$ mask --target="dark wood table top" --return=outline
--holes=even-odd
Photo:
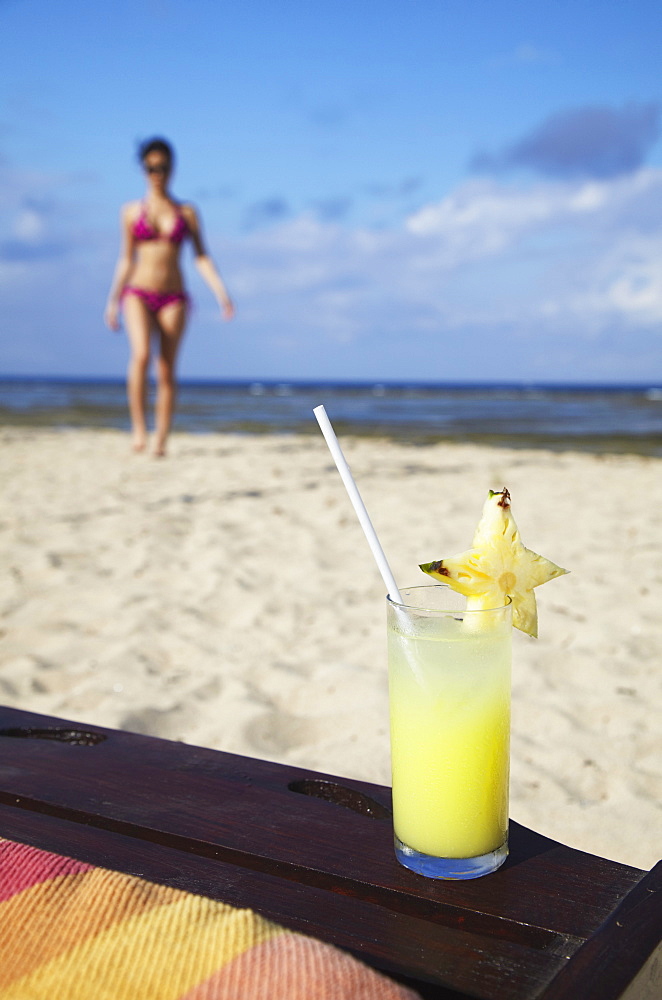
[[[510,857],[498,872],[480,879],[454,882],[425,879],[399,866],[393,854],[389,788],[207,749],[0,707],[0,836],[253,909],[286,926],[336,944],[383,971],[414,985],[425,997],[527,1000],[608,1000],[662,997],[662,863],[650,873],[577,851],[511,822]]]

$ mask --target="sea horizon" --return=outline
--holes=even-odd
[[[363,387],[379,385],[399,387],[462,388],[516,388],[539,387],[554,389],[575,389],[615,391],[658,389],[662,392],[662,378],[649,380],[635,380],[624,382],[589,380],[538,380],[534,379],[444,380],[433,379],[355,378],[320,378],[296,376],[263,376],[256,375],[219,378],[207,378],[203,376],[179,376],[179,384],[204,385],[263,385],[334,386]],[[16,373],[0,373],[0,384],[13,382],[94,383],[125,384],[125,375],[26,374]]]
[[[626,452],[662,456],[662,381],[617,383],[536,381],[444,382],[430,380],[261,378],[210,379],[190,377],[181,379],[174,431],[256,433],[310,433],[318,431],[311,409],[324,402],[337,430],[345,435],[380,436],[421,444],[436,441],[470,441],[517,447],[569,448],[603,452]],[[75,427],[129,429],[124,378],[112,376],[36,376],[0,375],[0,424],[4,426]]]

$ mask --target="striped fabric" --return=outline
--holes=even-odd
[[[0,1000],[241,1000],[351,1000],[414,1000],[416,995],[339,950],[320,941],[287,930],[247,910],[64,857],[0,838]]]

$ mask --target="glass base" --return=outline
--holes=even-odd
[[[419,874],[430,878],[445,879],[468,879],[480,877],[496,871],[504,862],[508,854],[508,844],[507,840],[499,847],[493,851],[481,856],[465,858],[445,858],[427,855],[419,852],[405,845],[395,835],[394,839],[395,853],[398,861],[405,867]]]

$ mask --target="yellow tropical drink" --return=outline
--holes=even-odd
[[[466,612],[464,599],[444,585],[412,588],[402,593],[403,605],[388,601],[388,640],[393,800],[396,855],[403,864],[422,874],[443,878],[467,878],[485,874],[499,866],[507,856],[510,708],[511,640],[511,607]]]

